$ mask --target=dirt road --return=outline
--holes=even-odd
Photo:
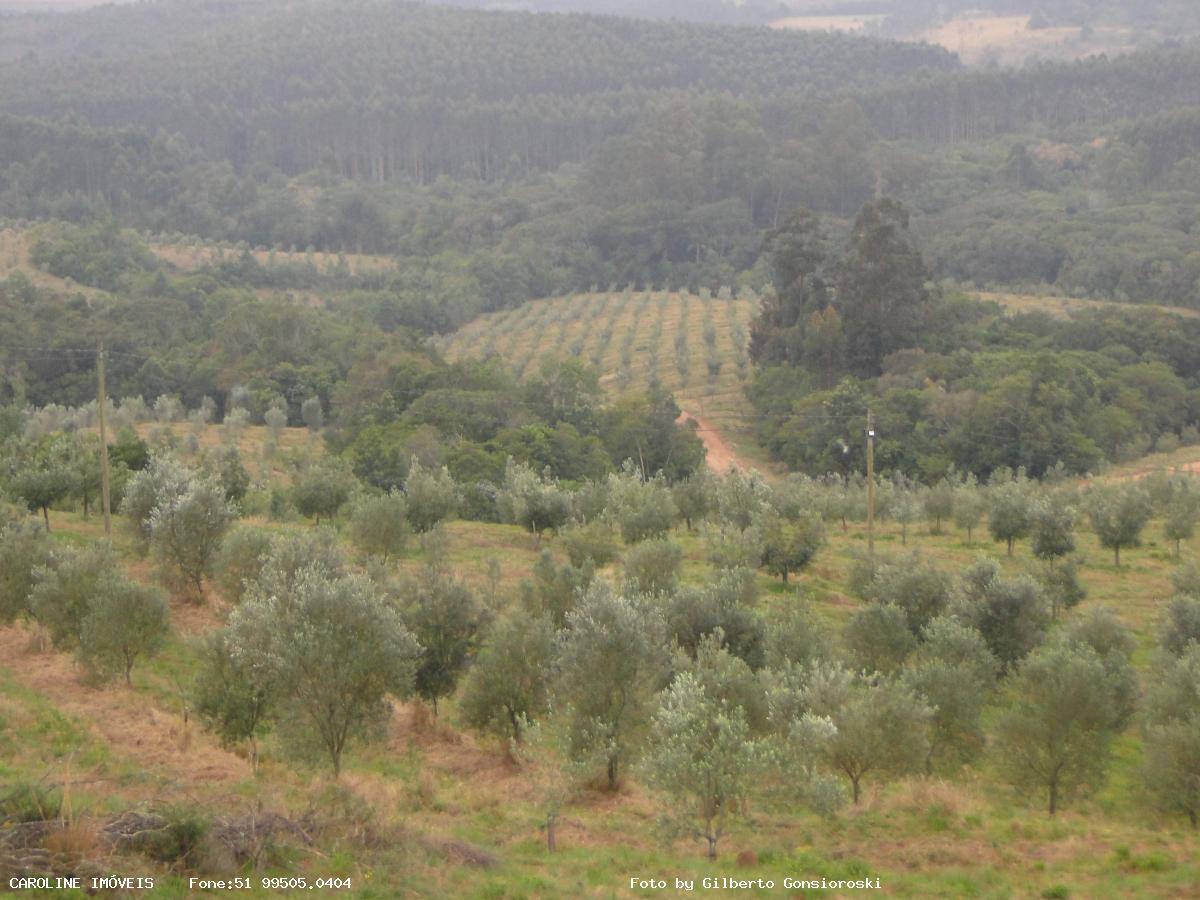
[[[751,468],[728,444],[721,433],[707,421],[684,410],[676,421],[682,424],[690,420],[696,423],[697,433],[707,450],[706,461],[709,469],[718,474],[726,474],[731,467],[745,473]]]

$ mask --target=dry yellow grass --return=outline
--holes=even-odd
[[[1127,304],[1110,301],[1052,296],[980,291],[973,294],[980,300],[999,303],[1011,314],[1040,312],[1065,320],[1071,313],[1089,309],[1114,309],[1152,310],[1190,318],[1200,318],[1200,310],[1155,304]]]

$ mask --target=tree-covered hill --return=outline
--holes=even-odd
[[[94,126],[176,131],[213,159],[227,159],[237,167],[265,162],[295,175],[331,157],[350,176],[379,180],[404,175],[426,181],[444,173],[489,178],[513,156],[535,171],[584,158],[596,142],[629,125],[652,98],[675,92],[724,93],[745,97],[822,93],[903,78],[922,69],[948,71],[958,66],[950,53],[929,47],[828,35],[799,35],[759,29],[718,29],[675,23],[649,23],[606,17],[494,14],[380,0],[280,3],[213,0],[201,3],[160,3],[101,9],[46,22],[43,29],[17,30],[20,57],[0,71],[0,107],[12,114],[57,119],[76,117]],[[0,54],[13,56],[11,42]]]

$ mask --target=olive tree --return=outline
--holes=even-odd
[[[1048,814],[1054,815],[1067,795],[1085,787],[1096,787],[1103,780],[1116,723],[1114,689],[1101,659],[1091,647],[1065,642],[1054,642],[1034,652],[1022,662],[1009,684],[1008,703],[996,725],[995,750],[1002,773],[1016,788],[1045,791]]]
[[[666,540],[660,539],[641,542],[627,551],[622,562],[624,577],[624,590],[630,594],[673,594],[677,585],[683,557],[681,546]]]
[[[1035,556],[1043,560],[1053,560],[1067,555],[1075,551],[1075,514],[1073,509],[1052,497],[1041,497],[1032,505],[1030,518],[1032,539],[1032,549]]]
[[[855,612],[845,626],[842,637],[850,658],[863,671],[893,674],[899,670],[917,646],[917,641],[910,629],[904,611],[892,604],[870,603]]]
[[[1167,506],[1164,527],[1164,536],[1175,544],[1175,557],[1180,558],[1182,542],[1193,537],[1197,524],[1200,520],[1200,493],[1183,489],[1177,490]]]
[[[668,666],[664,624],[659,613],[645,605],[622,595],[603,582],[595,582],[566,617],[567,625],[558,638],[558,677],[554,692],[566,724],[568,754],[577,761],[596,761],[604,766],[608,790],[616,790],[622,766],[633,757],[649,719],[654,695],[664,684]]]
[[[1145,750],[1143,777],[1151,797],[1161,811],[1186,815],[1193,829],[1200,827],[1200,645],[1193,643],[1181,655],[1161,657],[1145,697],[1142,727]]]
[[[230,746],[246,741],[249,745],[252,770],[256,772],[258,767],[258,739],[279,701],[275,672],[268,659],[246,649],[255,644],[252,637],[246,642],[239,642],[228,629],[206,637],[201,646],[200,665],[192,690],[195,709],[203,721],[219,738],[223,745]]]
[[[460,709],[465,722],[473,728],[503,736],[520,745],[528,727],[548,711],[550,678],[555,648],[554,624],[546,617],[532,615],[519,608],[494,625],[488,632],[463,685]]]
[[[1187,595],[1176,595],[1170,602],[1160,628],[1159,637],[1163,649],[1172,654],[1178,656],[1187,652],[1192,645],[1200,644],[1200,598]]]
[[[998,566],[991,560],[982,560],[962,574],[960,596],[955,608],[957,617],[980,632],[990,650],[1005,669],[1010,669],[1042,642],[1050,620],[1050,613],[1040,587],[1031,577],[1023,576],[1007,579],[1000,576]]]
[[[52,544],[44,529],[29,523],[12,521],[0,529],[0,624],[8,624],[30,611],[30,596],[36,584],[35,572],[51,562]]]
[[[155,588],[132,581],[114,570],[107,573],[98,581],[81,624],[79,644],[79,655],[86,669],[101,680],[121,672],[127,685],[131,684],[131,671],[137,658],[152,655],[160,649],[169,631],[169,608],[163,595]]]
[[[408,520],[407,499],[398,491],[394,490],[387,494],[364,497],[358,501],[350,515],[349,528],[353,543],[363,554],[386,561],[403,550],[411,530]]]
[[[53,644],[60,649],[73,649],[77,647],[92,598],[100,594],[102,581],[117,577],[117,565],[110,548],[105,544],[95,544],[82,549],[66,547],[56,549],[48,564],[34,570],[35,584],[29,596],[30,608],[37,623],[46,629]]]
[[[750,732],[744,711],[709,695],[702,684],[689,672],[680,673],[661,696],[650,726],[645,767],[648,782],[671,796],[667,817],[706,841],[708,858],[715,861],[719,842],[731,822],[745,807],[747,798],[758,777],[764,758]]]
[[[120,507],[121,514],[126,517],[140,549],[144,551],[149,548],[151,536],[151,518],[155,509],[186,492],[192,481],[191,473],[171,457],[164,454],[154,454],[145,468],[134,474],[126,485]]]
[[[790,573],[803,571],[813,560],[825,541],[825,532],[822,520],[816,515],[808,515],[787,526],[779,517],[769,517],[762,529],[762,565],[770,574],[779,576],[784,584],[788,583]]]
[[[1002,480],[990,486],[988,491],[989,497],[988,526],[994,540],[1006,542],[1008,555],[1012,557],[1015,541],[1029,534],[1032,523],[1032,497],[1029,481],[1022,476],[1009,480]]]
[[[415,673],[414,687],[419,696],[430,703],[436,717],[439,700],[453,692],[476,646],[483,619],[482,606],[474,593],[463,584],[439,572],[427,571],[408,599],[403,611],[403,621],[424,649]]]
[[[672,486],[672,497],[688,531],[692,530],[695,525],[706,520],[716,507],[716,479],[705,469],[700,469]]]
[[[645,540],[663,537],[669,532],[679,515],[670,491],[664,480],[659,475],[644,482],[633,467],[627,465],[621,472],[609,475],[608,509],[616,520],[624,542],[632,544]]]
[[[988,497],[979,487],[973,475],[969,477],[955,489],[953,514],[956,527],[967,532],[967,542],[972,543],[973,532],[988,511],[990,504]]]
[[[257,578],[271,550],[272,536],[267,530],[251,526],[239,526],[229,531],[224,537],[214,565],[214,579],[226,599],[238,602],[242,600],[248,585]]]
[[[31,512],[41,511],[47,533],[51,530],[48,508],[69,496],[75,486],[75,479],[71,470],[66,465],[44,460],[41,464],[27,466],[17,473],[10,481],[9,488],[14,496],[22,500]]]
[[[460,499],[458,488],[446,468],[436,469],[425,468],[415,457],[411,461],[409,472],[404,482],[403,487],[408,506],[408,518],[415,531],[422,534],[432,531],[437,524],[453,516],[458,510]]]
[[[521,526],[535,536],[535,548],[540,547],[543,532],[548,531],[556,532],[571,519],[572,499],[570,493],[564,490],[547,474],[539,475],[524,463],[516,463],[510,458],[507,463],[504,480],[496,499],[497,507],[503,521]]]
[[[924,629],[924,638],[902,679],[929,704],[932,710],[925,770],[928,775],[941,767],[970,762],[983,750],[984,735],[980,722],[982,711],[993,690],[999,666],[979,632],[944,615],[934,620]]]
[[[952,518],[954,514],[957,491],[957,484],[951,477],[947,476],[936,483],[930,490],[925,493],[924,502],[925,515],[932,520],[931,534],[938,535],[942,533],[943,522]]]
[[[853,803],[860,802],[862,780],[869,774],[904,774],[920,770],[928,757],[930,709],[907,685],[897,679],[861,677],[835,665],[819,665],[810,670],[799,698],[804,709],[814,716],[827,718],[837,731],[821,747],[821,754],[828,766],[849,780]]]
[[[308,429],[315,434],[321,430],[324,425],[324,413],[320,399],[314,395],[303,401],[301,405],[301,417]]]
[[[214,479],[199,479],[192,482],[184,493],[163,499],[153,510],[150,517],[151,546],[163,562],[172,569],[176,579],[199,601],[204,595],[204,581],[211,573],[225,533],[236,517],[236,511],[226,499],[222,486]]]
[[[319,525],[322,518],[333,518],[349,500],[358,484],[352,473],[340,466],[332,464],[321,464],[309,467],[297,477],[291,488],[291,500],[301,515],[312,519]]]
[[[265,661],[281,698],[278,719],[287,742],[300,752],[314,745],[327,757],[336,775],[340,774],[343,754],[351,740],[369,738],[390,713],[389,697],[404,699],[411,694],[422,647],[404,625],[398,613],[378,595],[369,581],[359,576],[333,577],[320,567],[299,569],[287,591],[257,586],[229,618],[231,652],[244,658],[254,656]]]
[[[1086,507],[1092,527],[1103,547],[1113,550],[1115,566],[1120,567],[1120,552],[1123,547],[1140,546],[1141,534],[1153,511],[1149,495],[1139,486],[1134,484],[1094,489],[1086,497]]]

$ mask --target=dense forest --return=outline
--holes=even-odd
[[[884,193],[908,205],[934,277],[1125,300],[1196,306],[1200,266],[1190,242],[1200,167],[1194,142],[1200,51],[1189,45],[1014,71],[966,71],[943,49],[864,38],[581,16],[514,15],[367,0],[335,4],[167,3],[101,8],[66,17],[28,16],[9,20],[0,47],[0,217],[87,222],[106,217],[144,232],[270,247],[378,252],[394,256],[408,285],[420,284],[438,309],[458,306],[452,286],[467,280],[485,309],[597,285],[765,285],[769,277],[761,237],[800,205],[828,216],[832,230],[845,227],[862,204]],[[451,329],[479,310],[479,305],[429,322],[424,328]]]

